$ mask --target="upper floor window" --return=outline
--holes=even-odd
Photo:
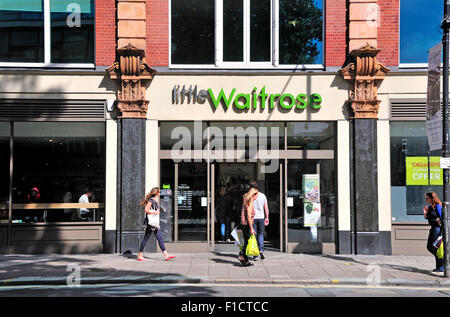
[[[323,0],[318,0],[171,0],[171,66],[192,67],[256,67],[260,68],[309,66],[310,65],[321,66],[323,62]]]
[[[440,26],[443,19],[443,1],[439,0],[402,0],[400,3],[400,64],[426,64],[428,61],[428,50],[442,41],[442,30]]]
[[[0,0],[0,66],[37,67],[58,66],[92,67],[94,63],[94,25],[95,5],[93,0]]]

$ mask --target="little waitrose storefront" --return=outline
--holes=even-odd
[[[162,216],[163,236],[172,252],[234,251],[235,247],[230,232],[237,224],[241,208],[242,196],[255,182],[268,199],[270,224],[266,229],[265,242],[268,249],[291,252],[337,253],[339,231],[350,231],[349,151],[349,126],[345,104],[348,95],[348,85],[337,73],[302,73],[286,75],[282,73],[253,73],[213,75],[191,72],[182,76],[169,72],[158,72],[147,92],[149,103],[146,131],[147,140],[146,187],[161,186],[161,205],[167,210]],[[308,194],[312,189],[317,195],[314,201]]]

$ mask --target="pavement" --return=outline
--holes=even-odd
[[[443,277],[443,273],[430,273],[434,268],[434,256],[335,255],[288,254],[272,251],[265,251],[266,259],[253,261],[253,266],[243,267],[237,259],[237,253],[226,252],[216,253],[173,253],[177,258],[165,262],[162,253],[143,253],[147,261],[141,262],[137,261],[137,254],[115,254],[43,255],[0,255],[0,286],[25,285],[65,285],[77,283],[84,284],[110,284],[167,283],[203,283],[228,284],[239,283],[323,285],[356,285],[426,287],[450,288],[450,278]]]

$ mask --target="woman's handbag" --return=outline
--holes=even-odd
[[[256,238],[254,234],[252,234],[248,241],[248,244],[246,250],[246,255],[249,256],[259,256],[259,250]]]
[[[160,228],[160,219],[159,214],[148,214],[147,212],[147,225],[154,227],[158,229]],[[152,209],[150,209],[150,211],[155,212],[158,210]]]

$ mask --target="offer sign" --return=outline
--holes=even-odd
[[[440,157],[430,157],[428,165],[428,157],[406,157],[406,185],[443,185],[443,173],[440,167]],[[429,184],[428,177],[430,175],[430,182]],[[427,169],[429,164],[429,170]]]

